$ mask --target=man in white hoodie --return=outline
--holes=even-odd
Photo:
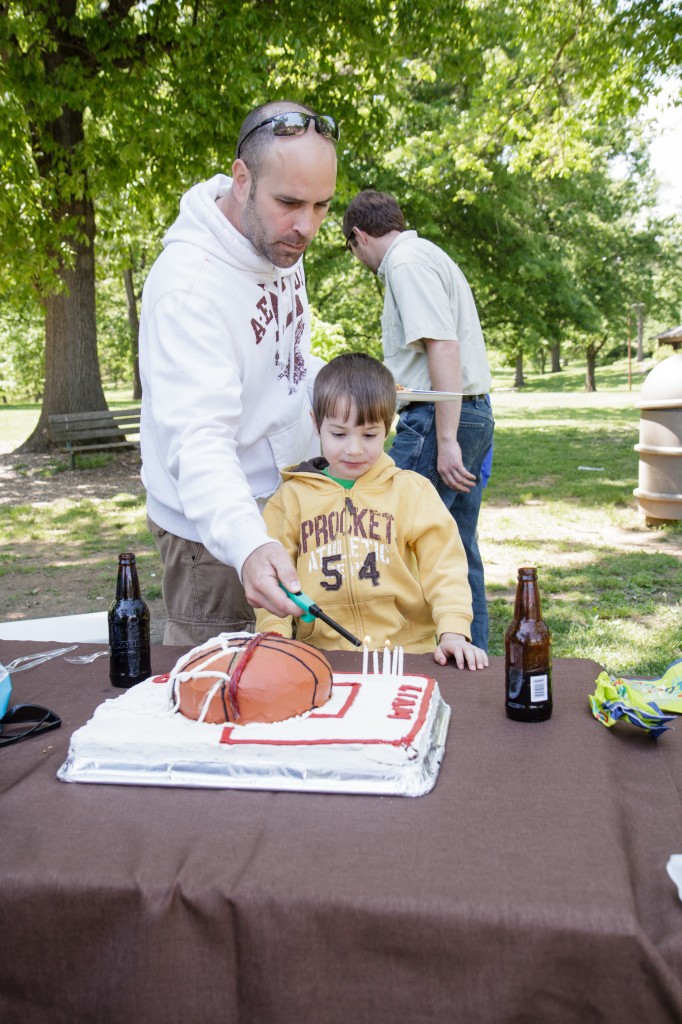
[[[150,272],[143,291],[140,337],[140,366],[143,392],[141,430],[142,476],[147,492],[148,523],[164,563],[163,594],[168,616],[164,644],[198,644],[222,631],[253,630],[255,622],[253,605],[283,616],[301,613],[278,586],[280,581],[290,592],[300,589],[295,569],[280,544],[270,539],[259,510],[277,487],[281,468],[319,452],[310,412],[310,324],[302,257],[324,219],[335,189],[337,127],[333,120],[296,103],[273,102],[256,109],[243,121],[231,178],[220,174],[192,188],[182,197],[179,216],[163,240],[164,249]]]

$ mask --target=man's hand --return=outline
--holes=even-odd
[[[461,448],[457,440],[449,441],[448,446],[438,444],[437,470],[444,483],[453,490],[461,492],[469,492],[476,482],[476,476],[465,468],[462,458]]]
[[[461,411],[461,400],[437,403],[435,410],[436,434],[438,450],[437,468],[439,475],[445,484],[453,490],[468,493],[476,483],[476,477],[464,467],[460,444],[456,441]],[[426,348],[431,386],[436,391],[462,392],[462,380],[459,343],[454,340],[438,340],[423,338]]]
[[[287,597],[279,585],[280,580],[290,592],[298,592],[301,588],[294,566],[281,545],[275,542],[271,542],[256,548],[245,561],[242,570],[242,579],[247,599],[252,606],[263,608],[280,617],[292,616],[300,616],[303,610]]]

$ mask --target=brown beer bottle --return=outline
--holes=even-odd
[[[135,553],[120,553],[119,558],[116,596],[108,611],[108,618],[110,653],[110,682],[117,687],[128,688],[151,676],[150,643],[150,615],[148,607],[141,597]]]
[[[519,569],[514,614],[514,618],[505,635],[505,658],[506,712],[508,717],[517,721],[536,722],[548,719],[552,713],[551,633],[542,618],[536,568],[524,567]]]

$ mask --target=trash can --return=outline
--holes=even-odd
[[[633,492],[649,526],[682,519],[682,353],[677,353],[662,361],[648,374],[641,388],[638,406],[641,410],[639,441],[634,447],[639,454],[639,485]]]

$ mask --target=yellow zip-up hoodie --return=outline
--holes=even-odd
[[[360,639],[370,636],[372,648],[382,648],[387,641],[412,653],[431,652],[444,631],[470,636],[472,609],[466,557],[456,524],[431,483],[418,473],[399,469],[385,452],[372,468],[347,489],[321,472],[328,464],[322,457],[283,472],[283,483],[268,502],[263,513],[270,537],[280,541],[294,562],[304,593],[332,618]],[[309,623],[296,619],[296,638],[326,650],[348,649],[349,643],[320,619]],[[292,618],[281,619],[262,609],[257,612],[256,628],[260,632],[272,631],[292,637]]]

